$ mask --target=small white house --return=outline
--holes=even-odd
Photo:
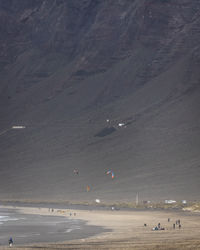
[[[174,200],[165,200],[165,204],[173,204],[177,202]]]

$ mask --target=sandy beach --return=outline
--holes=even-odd
[[[100,226],[108,231],[88,237],[83,237],[77,240],[69,240],[57,243],[38,243],[16,246],[13,247],[16,249],[92,249],[200,249],[200,213],[196,213],[177,211],[120,211],[98,210],[86,210],[64,209],[54,209],[53,212],[46,208],[17,207],[18,211],[23,214],[29,214],[55,216],[64,216],[69,217],[71,213],[71,219],[79,219],[87,222],[86,225],[96,226]],[[152,228],[158,225],[159,222],[166,230],[153,231]],[[181,224],[180,230],[176,224],[175,230],[173,226],[176,222],[176,220],[180,220]],[[8,249],[2,246],[0,249]],[[171,221],[167,221],[169,217]],[[11,208],[8,205],[7,208]],[[145,223],[148,226],[144,226]]]

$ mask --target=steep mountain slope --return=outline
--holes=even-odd
[[[107,1],[93,0],[71,0],[67,1],[57,0],[0,0],[0,66],[0,119],[1,134],[0,139],[0,164],[1,168],[0,199],[59,200],[92,200],[98,197],[104,200],[134,200],[138,191],[142,199],[162,200],[166,198],[181,199],[199,199],[200,161],[200,90],[199,86],[200,76],[199,68],[200,62],[200,4],[198,0],[111,0]],[[116,173],[113,180],[104,173],[111,168]],[[24,130],[7,129],[18,124],[27,126]],[[79,169],[79,175],[74,174],[74,169]],[[85,191],[88,184],[91,188],[90,192]]]

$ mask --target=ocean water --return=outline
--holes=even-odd
[[[16,221],[20,219],[18,218],[13,218],[9,216],[4,216],[0,215],[0,224],[2,224],[8,221]]]
[[[29,244],[33,243],[50,242],[61,242],[74,239],[79,239],[88,237],[105,231],[100,227],[92,226],[88,226],[85,221],[79,220],[78,216],[71,216],[67,217],[61,216],[48,216],[21,214],[15,209],[4,209],[0,208],[0,245],[8,245],[8,241],[10,237],[13,237],[14,245]]]

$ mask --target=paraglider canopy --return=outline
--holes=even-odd
[[[74,171],[74,174],[77,174],[78,176],[79,172],[77,169],[74,169],[73,173]]]
[[[112,179],[114,179],[115,176],[113,171],[110,170],[106,172],[107,175],[111,174]]]

